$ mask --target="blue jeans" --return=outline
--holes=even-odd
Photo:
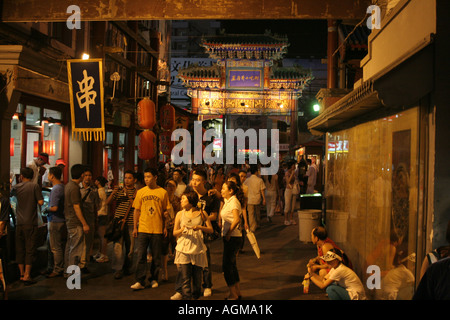
[[[205,245],[206,245],[207,251],[206,250],[207,257],[208,267],[204,268],[203,271],[203,288],[212,288],[212,274],[210,266],[211,266],[210,249],[210,245],[212,244],[208,241],[204,241]]]
[[[330,300],[350,300],[350,297],[346,289],[336,284],[331,284],[333,285],[329,285],[326,289],[326,291]]]
[[[161,254],[162,250],[163,234],[155,234],[143,233],[139,232],[137,240],[137,259],[138,257],[136,272],[135,277],[137,282],[141,282],[141,285],[145,286],[145,280],[147,269],[147,249],[149,248],[152,256],[152,260],[150,268],[150,276],[149,281],[158,281],[161,267]]]
[[[230,237],[230,240],[228,241],[224,238],[223,240],[224,244],[224,248],[222,266],[225,280],[228,286],[231,286],[241,281],[240,280],[239,275],[237,267],[237,255],[243,237]]]
[[[180,277],[181,287],[181,292],[184,300],[198,299],[201,295],[202,273],[202,268],[191,264],[181,264],[177,266],[178,272],[177,281]]]

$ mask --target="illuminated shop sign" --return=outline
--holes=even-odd
[[[348,152],[349,150],[349,141],[347,140],[343,140],[345,141],[339,141],[329,142],[328,145],[328,153],[341,153]]]
[[[231,88],[262,88],[262,70],[240,70],[229,70],[228,77],[228,87]]]

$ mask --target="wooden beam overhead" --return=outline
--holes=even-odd
[[[76,4],[80,9],[81,21],[114,21],[137,20],[180,20],[235,19],[239,20],[272,19],[362,19],[366,15],[366,11],[372,0],[194,0],[80,0],[76,1],[70,0],[4,0],[0,18],[4,22],[64,22],[72,15],[66,11],[69,6]]]

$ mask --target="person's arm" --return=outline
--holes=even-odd
[[[116,186],[113,191],[107,199],[106,201],[106,205],[109,205],[114,199],[115,201],[116,195],[119,189],[118,186]]]
[[[247,197],[243,198],[245,199],[244,202],[244,206],[242,208],[242,213],[244,220],[244,229],[247,230],[249,229],[248,218],[247,213],[247,209],[246,211],[248,199]]]
[[[133,217],[133,227],[134,225],[133,232],[133,237],[135,237],[136,239],[138,232],[138,224],[140,216],[140,209],[135,208],[134,210]]]
[[[239,213],[238,209],[234,209],[232,210],[233,220],[229,229],[225,237],[228,242],[230,240],[232,231],[237,227],[240,222]]]
[[[181,211],[179,211],[176,216],[175,218],[175,222],[173,231],[173,235],[174,237],[178,237],[183,231],[185,229],[184,225],[183,228],[180,227]]]
[[[262,203],[265,207],[266,203],[265,193],[264,189],[265,191],[265,186],[264,182],[262,182],[261,187],[261,192],[260,190],[262,197],[263,200]]]
[[[315,285],[321,289],[325,289],[326,288],[333,283],[333,280],[328,278],[326,275],[323,279],[316,274],[314,273],[310,273],[308,272],[306,276],[305,274],[305,279],[310,279]]]
[[[79,219],[83,226],[83,230],[85,234],[89,233],[89,226],[86,221],[81,210],[80,204],[73,204],[73,207],[77,217]]]
[[[203,225],[197,226],[194,227],[193,230],[201,230],[206,233],[213,233],[214,230],[213,229],[212,225],[210,221],[210,219],[207,215],[207,214],[202,211],[201,210],[202,219],[206,224],[206,226]]]
[[[37,200],[38,205],[41,206],[45,203],[44,202],[41,190],[39,186],[37,185],[35,185],[35,196]]]

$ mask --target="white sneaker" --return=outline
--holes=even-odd
[[[212,295],[212,290],[209,288],[205,288],[204,290],[204,294],[202,294],[206,297],[208,297]]]
[[[285,221],[284,223],[286,226],[291,225],[291,222],[286,220]]]
[[[146,288],[140,284],[142,283],[140,283],[140,282],[136,282],[134,285],[130,286],[131,289],[136,290],[141,290]]]
[[[177,292],[172,296],[169,298],[172,300],[182,300],[182,294],[181,294],[178,292]]]
[[[153,288],[157,288],[158,286],[158,282],[154,280],[151,282],[151,287]]]

